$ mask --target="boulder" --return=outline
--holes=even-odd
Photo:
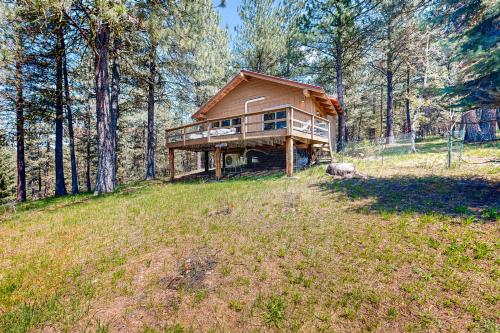
[[[332,163],[327,166],[326,173],[327,173],[333,176],[350,178],[356,176],[356,172],[354,164],[350,163]]]

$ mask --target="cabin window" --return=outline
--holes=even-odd
[[[235,127],[236,133],[241,133],[241,118],[233,118],[231,121],[231,125]]]
[[[230,126],[230,120],[228,119],[226,120],[222,120],[221,123],[221,127],[225,127]]]
[[[263,115],[263,123],[264,121],[263,128],[265,130],[272,130],[286,128],[286,111],[278,111],[280,112],[267,113]]]
[[[220,122],[218,121],[216,122],[212,122],[212,128],[216,128],[220,127]]]

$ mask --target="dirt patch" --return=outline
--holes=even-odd
[[[180,262],[177,274],[172,276],[166,276],[160,280],[160,284],[168,288],[168,289],[177,290],[181,289],[196,290],[202,289],[208,287],[205,282],[207,275],[211,275],[218,263],[217,259],[215,255],[208,255],[202,256],[196,255],[192,255]]]

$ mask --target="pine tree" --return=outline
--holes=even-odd
[[[448,86],[444,91],[452,97],[459,97],[454,107],[466,109],[485,107],[495,108],[500,106],[500,36],[498,32],[498,23],[500,19],[500,2],[443,0],[438,2],[438,13],[445,13],[437,16],[439,21],[444,23],[448,33],[452,33],[449,41],[456,47],[454,61],[461,63],[460,78],[457,84]]]
[[[356,66],[357,62],[365,51],[367,36],[370,32],[366,21],[373,6],[370,2],[351,0],[336,0],[322,1],[318,0],[309,2],[303,29],[309,31],[309,36],[307,40],[307,45],[310,50],[318,55],[317,59],[311,66],[314,72],[319,72],[321,76],[331,78],[331,73],[335,73],[336,91],[341,110],[338,122],[339,127],[338,136],[338,150],[342,150],[347,139],[347,110],[344,95],[344,77]]]
[[[272,0],[243,0],[239,10],[242,24],[236,28],[237,35],[235,48],[239,61],[239,65],[244,68],[258,72],[274,75],[279,74],[280,61],[287,50],[287,42],[285,30],[284,30],[286,18],[282,14],[282,7],[277,3]]]

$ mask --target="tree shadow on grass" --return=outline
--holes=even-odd
[[[126,184],[117,186],[116,190],[111,193],[99,195],[96,195],[92,192],[81,192],[77,195],[53,196],[28,201],[10,206],[15,208],[5,207],[0,207],[0,221],[9,217],[13,213],[35,211],[53,211],[86,203],[100,201],[110,197],[118,198],[126,196],[128,197],[147,189],[150,185],[143,181],[137,181]]]
[[[345,194],[349,198],[353,200],[371,199],[375,200],[360,209],[380,212],[389,211],[402,212],[431,213],[431,212],[454,216],[459,215],[476,215],[488,210],[498,210],[500,205],[500,183],[477,178],[458,178],[435,176],[422,177],[399,176],[395,177],[384,178],[348,179],[338,180],[332,179],[316,184],[324,192]]]

